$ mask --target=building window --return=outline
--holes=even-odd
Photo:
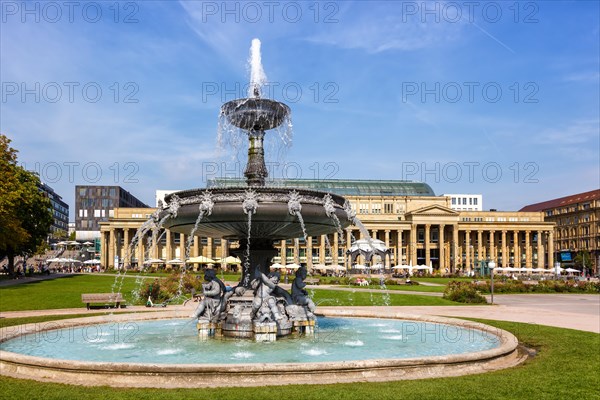
[[[381,214],[381,204],[379,203],[373,203],[372,206],[372,213],[375,214]]]
[[[474,205],[478,205],[478,198],[473,198],[473,203]]]
[[[418,243],[424,243],[424,239],[425,233],[424,235],[424,230],[425,229],[421,228],[417,230]]]
[[[456,198],[454,197],[451,198],[451,203],[452,205],[456,205]]]
[[[369,212],[369,205],[365,203],[360,203],[360,207],[359,212],[361,214],[368,214]]]
[[[385,203],[384,206],[384,212],[387,214],[392,214],[393,212],[393,204],[391,203]]]

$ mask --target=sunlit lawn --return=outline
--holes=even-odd
[[[117,281],[115,276],[97,275],[70,275],[59,278],[0,287],[0,311],[11,311],[86,307],[81,301],[81,293],[112,293],[115,282],[114,291],[120,291],[130,304],[133,300],[132,290],[138,289],[137,279],[130,277],[122,278],[122,286],[118,286],[121,280]]]

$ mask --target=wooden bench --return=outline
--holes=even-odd
[[[123,308],[126,306],[121,304],[124,300],[121,293],[96,293],[92,294],[82,294],[81,297],[83,303],[86,303],[87,309],[91,308],[90,303],[101,303],[104,305],[101,307],[113,307],[111,306],[107,306],[106,303],[114,303],[114,307],[119,308],[119,307]]]
[[[319,279],[317,278],[307,278],[309,279],[304,279],[304,282],[308,285],[318,285],[319,283]]]

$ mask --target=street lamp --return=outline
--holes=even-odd
[[[490,271],[491,277],[491,303],[493,306],[494,302],[494,270],[496,266],[496,263],[492,260],[491,259],[488,263],[488,267]]]

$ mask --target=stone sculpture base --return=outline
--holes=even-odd
[[[217,337],[222,336],[222,329],[220,323],[215,323],[207,321],[197,321],[198,338],[202,340],[206,340],[212,337]]]
[[[277,323],[275,322],[264,322],[262,323],[256,322],[253,324],[254,338],[256,342],[271,342],[276,341],[277,334],[278,330]]]
[[[293,324],[293,332],[296,334],[306,336],[310,336],[314,335],[315,331],[315,320],[303,320],[299,321],[294,321]]]

